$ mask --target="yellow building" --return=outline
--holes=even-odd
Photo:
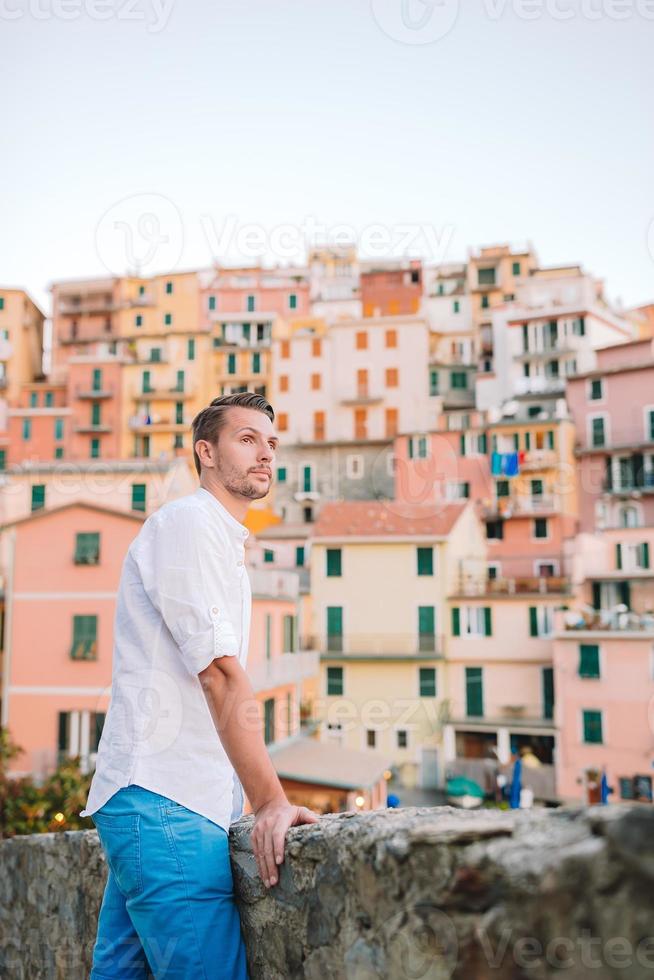
[[[35,381],[42,373],[43,336],[44,314],[23,289],[0,288],[0,399],[6,399],[9,404],[18,405],[22,385]]]
[[[316,525],[310,558],[314,625],[313,644],[320,650],[322,691],[319,706],[322,739],[333,739],[347,748],[380,751],[392,759],[405,785],[436,786],[439,781],[439,750],[445,686],[443,636],[448,595],[464,569],[483,571],[485,549],[481,527],[472,506],[463,502],[434,507],[402,504],[396,501],[359,501],[325,504]]]

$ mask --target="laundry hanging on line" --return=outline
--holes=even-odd
[[[519,475],[519,456],[518,452],[506,453],[493,452],[491,458],[491,474],[494,476],[515,476]]]

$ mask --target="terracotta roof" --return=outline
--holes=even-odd
[[[444,536],[448,534],[467,505],[463,502],[440,504],[414,504],[389,500],[385,501],[369,501],[335,502],[325,504],[315,525],[314,537],[381,536]]]
[[[82,509],[100,513],[112,517],[123,518],[141,523],[145,521],[147,514],[127,511],[120,509],[95,504],[82,500],[77,500],[55,507],[43,507],[31,512],[23,517],[0,523],[0,530],[41,519],[55,517],[64,512],[74,509]]]
[[[308,737],[302,737],[297,740],[277,748],[273,745],[268,747],[273,764],[279,776],[290,779],[355,790],[373,787],[383,775],[384,771],[390,768],[391,759],[379,752],[352,750]]]

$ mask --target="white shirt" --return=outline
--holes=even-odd
[[[206,489],[199,487],[195,492],[165,505],[148,517],[129,548],[123,564],[115,614],[111,700],[98,749],[96,767],[83,816],[94,814],[120,788],[134,783],[168,797],[227,829],[243,812],[243,789],[220,740],[197,675],[217,657],[236,656],[246,667],[251,615],[251,589],[244,559],[244,544],[250,532]]]

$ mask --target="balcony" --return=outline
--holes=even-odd
[[[555,468],[558,463],[558,458],[555,450],[547,449],[535,449],[526,452],[523,460],[520,464],[521,471],[530,471],[545,470]]]
[[[630,476],[615,479],[608,477],[604,479],[602,486],[604,493],[619,495],[623,494],[627,495],[647,493],[654,493],[654,472],[647,471],[640,474],[634,474]]]
[[[342,405],[368,405],[383,402],[383,393],[371,390],[368,385],[359,385],[342,391],[339,395],[339,400]]]
[[[572,632],[604,632],[618,634],[628,633],[647,634],[654,636],[654,613],[646,612],[641,614],[629,611],[623,603],[609,609],[595,610],[588,608],[568,610],[559,614],[560,618],[557,623],[557,629],[565,633]],[[623,574],[622,578],[629,578],[628,574]]]
[[[560,505],[553,495],[526,496],[513,496],[497,499],[491,504],[482,507],[484,517],[494,517],[501,516],[507,518],[515,516],[526,516],[558,512]]]
[[[448,388],[442,394],[444,408],[470,407],[474,407],[475,401],[475,394],[473,389]]]
[[[13,351],[13,347],[12,343],[8,340],[4,338],[0,338],[0,361],[5,361],[10,359],[12,355]]]
[[[74,391],[75,398],[80,399],[85,399],[98,400],[111,398],[114,394],[114,387],[96,389],[92,388],[83,388],[77,385]]]
[[[111,295],[104,296],[88,297],[82,300],[60,298],[59,301],[57,311],[60,315],[77,315],[109,313],[117,311],[120,307],[114,301]]]
[[[75,426],[74,432],[78,434],[103,434],[110,433],[113,428],[113,424],[104,422],[99,424],[87,423],[89,424],[79,423]]]
[[[191,417],[186,417],[180,421],[174,420],[169,417],[165,417],[155,414],[149,416],[142,414],[130,417],[129,422],[129,429],[140,434],[146,434],[154,432],[185,432],[189,429],[191,422]]]
[[[428,633],[406,633],[389,632],[385,633],[363,633],[333,635],[313,634],[303,638],[309,649],[321,650],[321,656],[325,659],[343,658],[356,660],[381,659],[435,659],[443,656],[443,639],[440,634]]]
[[[294,653],[286,653],[272,657],[269,661],[252,663],[248,665],[248,676],[255,693],[284,685],[293,684],[318,675],[320,668],[319,654],[314,651],[301,651]]]
[[[494,775],[498,768],[497,762],[492,759],[482,759],[458,757],[450,761],[446,766],[448,777],[457,776],[464,776],[473,780],[483,787],[494,781]],[[536,800],[556,800],[555,766],[550,764],[543,764],[536,768],[522,766],[521,779],[521,786],[531,788]],[[510,719],[498,719],[498,723],[504,727],[511,727],[511,730],[519,733],[526,726],[522,725],[510,726]],[[543,727],[544,723],[550,729],[554,723],[550,720],[545,720],[541,717],[534,720],[534,726]],[[512,777],[512,767],[510,765],[508,775],[509,784]],[[462,727],[462,721],[458,727]]]
[[[147,389],[140,389],[133,393],[132,397],[137,401],[162,400],[173,400],[177,401],[195,397],[195,392],[187,388],[181,389],[175,386],[169,387],[164,384],[150,385]]]
[[[543,576],[539,577],[489,578],[459,578],[455,595],[470,597],[478,596],[482,597],[523,595],[568,595],[571,590],[570,578],[558,576]]]
[[[517,396],[532,395],[555,395],[565,390],[566,378],[548,378],[538,376],[534,377],[522,377],[514,379],[514,394]]]

